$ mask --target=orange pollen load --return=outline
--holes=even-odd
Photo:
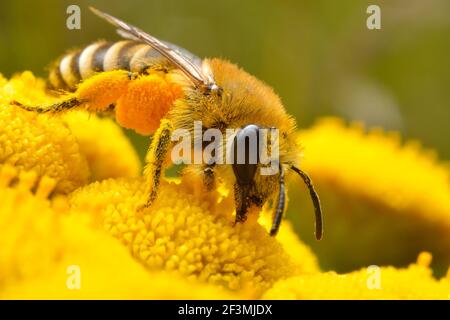
[[[152,74],[143,76],[130,82],[125,93],[118,99],[116,107],[116,120],[123,127],[135,130],[138,134],[148,135],[154,132],[159,126],[160,120],[165,116],[172,106],[175,100],[183,96],[183,92],[180,86],[176,84],[168,82],[165,77],[157,74]]]

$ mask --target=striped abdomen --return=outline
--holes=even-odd
[[[49,78],[50,87],[56,89],[75,90],[76,86],[80,81],[88,78],[98,72],[122,69],[137,73],[143,73],[149,68],[154,68],[166,70],[172,68],[169,62],[150,46],[137,41],[128,40],[116,42],[97,42],[88,46],[83,49],[73,51],[59,59],[50,71]],[[182,49],[170,44],[171,47],[175,49],[192,56],[193,59],[199,59]]]

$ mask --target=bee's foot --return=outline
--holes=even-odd
[[[240,223],[244,223],[247,219],[247,217],[236,217],[234,222],[233,223],[233,227],[234,227]]]
[[[138,213],[142,213],[143,212],[149,208],[151,207],[152,203],[153,202],[146,202],[146,203],[139,205],[136,210]]]

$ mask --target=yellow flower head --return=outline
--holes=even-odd
[[[9,104],[13,101],[19,100],[32,105],[50,103],[56,98],[46,94],[44,82],[40,79],[35,78],[30,72],[25,72],[7,81],[3,77],[0,86],[0,163],[9,164],[21,169],[35,171],[40,176],[48,176],[57,179],[56,192],[68,193],[92,180],[99,180],[111,177],[124,177],[137,176],[140,171],[140,164],[137,154],[120,129],[109,119],[101,119],[94,115],[89,115],[80,111],[68,113],[61,118],[46,114],[39,114],[28,112]]]
[[[141,171],[141,166],[139,158],[135,150],[129,141],[124,135],[121,128],[114,123],[112,119],[108,118],[100,118],[82,111],[71,111],[63,116],[63,120],[68,126],[70,130],[75,136],[80,147],[80,152],[84,155],[88,162],[91,173],[91,179],[95,181],[102,180],[107,178],[126,177],[137,177]]]
[[[233,225],[233,199],[218,192],[212,193],[202,192],[202,182],[192,177],[184,177],[181,182],[166,181],[162,183],[159,197],[149,210],[142,212],[137,211],[137,206],[144,195],[144,183],[141,179],[125,180],[110,180],[92,184],[73,193],[71,197],[72,207],[79,212],[92,212],[95,225],[101,225],[131,250],[131,254],[151,270],[175,270],[187,278],[194,278],[214,284],[220,284],[230,289],[239,289],[245,287],[255,288],[258,292],[269,287],[275,280],[299,273],[308,273],[318,271],[315,258],[306,246],[301,244],[289,228],[283,228],[280,237],[284,244],[269,236],[266,228],[254,221],[249,221],[244,224]],[[291,257],[282,247],[296,249],[295,258]]]
[[[265,293],[262,299],[450,299],[450,275],[438,281],[433,278],[429,265],[432,256],[428,253],[424,252],[419,255],[417,262],[404,269],[397,269],[393,267],[378,267],[374,266],[347,274],[341,275],[331,272],[293,277],[276,283],[272,288]]]
[[[220,288],[193,281],[188,281],[178,275],[164,273],[150,274],[137,262],[133,259],[125,248],[107,234],[92,228],[82,216],[70,211],[65,197],[60,197],[52,201],[47,198],[55,185],[55,181],[47,176],[38,181],[35,172],[19,172],[11,166],[3,166],[0,171],[0,227],[2,231],[0,239],[0,299],[20,298],[76,299],[98,298],[133,299],[153,298],[158,299],[193,299],[207,297],[214,299],[240,298]]]
[[[57,191],[67,193],[88,182],[90,173],[87,161],[81,153],[79,145],[75,137],[65,125],[57,119],[52,119],[45,115],[39,115],[21,110],[12,106],[0,104],[0,163],[9,164],[24,170],[33,170],[41,176],[48,176],[58,180]]]
[[[324,208],[326,224],[326,237],[320,244],[310,241],[317,251],[324,265],[337,267],[339,271],[347,271],[364,265],[379,264],[405,265],[422,251],[426,250],[432,253],[441,272],[446,269],[450,261],[450,187],[448,167],[438,163],[433,153],[422,151],[415,142],[401,145],[397,134],[387,134],[378,129],[366,132],[361,125],[346,126],[341,120],[328,118],[321,121],[310,129],[302,130],[299,135],[299,141],[304,145],[305,156],[303,167],[313,178],[322,200]],[[302,219],[302,224],[307,226],[309,217],[305,215]],[[302,234],[308,235],[308,230],[302,229]]]

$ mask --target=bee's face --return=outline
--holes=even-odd
[[[247,209],[252,205],[260,207],[265,203],[268,198],[278,190],[279,168],[279,158],[270,159],[273,163],[266,161],[264,153],[269,144],[263,137],[267,137],[263,132],[267,129],[254,124],[248,124],[241,128],[235,136],[232,144],[233,162],[232,167],[235,178],[235,196],[237,204],[236,210],[238,218],[241,215],[243,220]],[[275,166],[275,170],[270,170],[270,166]],[[271,131],[276,128],[270,128]],[[272,153],[274,148],[272,147]]]

